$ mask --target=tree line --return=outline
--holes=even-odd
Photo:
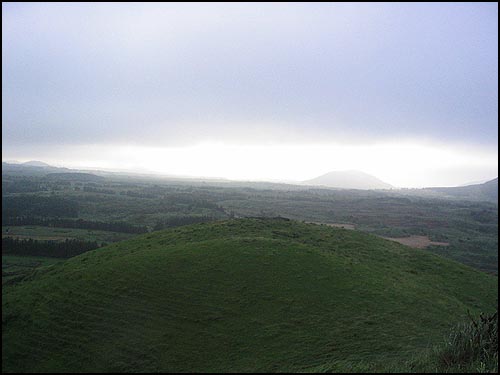
[[[157,221],[153,229],[154,230],[160,230],[173,227],[198,223],[208,222],[216,220],[216,219],[210,216],[177,216],[163,219]]]
[[[3,226],[10,225],[14,226],[29,225],[35,225],[53,227],[58,227],[84,229],[101,230],[116,232],[129,233],[136,234],[145,233],[148,231],[146,226],[137,226],[122,222],[108,222],[92,221],[81,219],[48,218],[44,218],[31,216],[21,216],[19,217],[11,217],[3,218],[2,223]]]
[[[76,201],[63,198],[56,196],[46,196],[24,195],[18,196],[2,196],[2,222],[7,218],[11,217],[28,216],[68,217],[78,217],[79,206]]]
[[[113,195],[117,192],[111,189],[103,189],[90,186],[84,186],[83,189],[84,192],[88,192],[105,194],[109,194]]]
[[[75,239],[67,239],[64,241],[43,241],[31,239],[18,239],[10,237],[4,237],[2,240],[2,254],[28,256],[41,256],[65,258],[69,258],[100,247],[98,243],[94,241],[87,241]]]

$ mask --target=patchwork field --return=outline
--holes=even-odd
[[[3,235],[7,225],[11,234],[25,238],[75,238],[108,243],[128,238],[133,235],[183,225],[242,217],[282,217],[309,222],[324,223],[392,238],[423,238],[415,244],[422,247],[426,236],[432,243],[449,243],[448,247],[429,244],[427,250],[491,273],[498,273],[498,202],[445,198],[438,195],[423,195],[418,190],[383,191],[337,190],[273,183],[188,180],[110,175],[95,180],[86,175],[76,178],[74,173],[63,178],[59,175],[50,178],[38,175],[18,175],[8,171],[2,174],[2,211]]]

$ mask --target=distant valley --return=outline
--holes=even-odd
[[[417,189],[397,188],[369,174],[357,170],[333,171],[309,180],[298,183],[284,183],[260,181],[239,181],[217,178],[204,178],[167,176],[85,169],[71,169],[63,167],[55,167],[40,161],[30,161],[23,163],[14,163],[2,162],[2,172],[22,175],[25,174],[29,175],[33,174],[44,175],[51,178],[58,176],[63,179],[80,178],[84,180],[99,179],[106,176],[110,177],[119,175],[126,176],[159,179],[169,179],[197,183],[197,181],[204,181],[229,185],[283,188],[287,186],[294,189],[304,186],[339,189],[370,190],[389,190],[413,195],[490,201],[498,202],[498,178],[479,184],[451,187],[429,187]]]

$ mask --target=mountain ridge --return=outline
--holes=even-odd
[[[430,191],[437,192],[444,195],[456,198],[471,199],[491,201],[498,202],[498,177],[495,178],[484,183],[471,185],[452,187],[435,187],[425,188],[424,190]]]

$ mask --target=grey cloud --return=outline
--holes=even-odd
[[[3,4],[2,118],[4,142],[11,146],[33,144],[136,143],[167,146],[213,139],[250,142],[345,139],[351,142],[400,137],[426,137],[444,141],[469,141],[495,147],[498,134],[498,16],[496,4],[214,4],[136,4]]]

